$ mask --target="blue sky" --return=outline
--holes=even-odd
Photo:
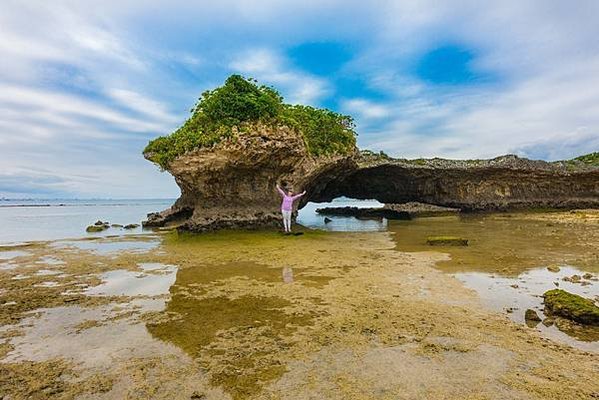
[[[241,73],[277,87],[289,102],[330,108],[356,117],[359,147],[381,150],[398,157],[490,158],[507,152],[551,161],[599,150],[599,1],[442,1],[249,1],[63,1],[3,0],[0,26],[0,197],[176,197],[179,191],[171,176],[144,160],[140,153],[150,138],[169,133],[184,121],[201,91],[217,86],[231,73]]]

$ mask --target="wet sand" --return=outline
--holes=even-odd
[[[544,332],[510,319],[510,315],[490,306],[454,274],[442,271],[444,263],[458,262],[455,250],[422,248],[402,249],[395,232],[329,233],[311,231],[296,237],[286,237],[274,232],[228,232],[197,236],[170,233],[98,239],[39,243],[0,249],[0,395],[12,399],[139,399],[374,399],[586,399],[599,397],[599,354],[592,348],[584,350],[544,336]],[[575,221],[566,212],[542,216],[561,229],[571,224],[583,242],[594,236],[592,223]],[[500,272],[488,272],[505,277],[517,277],[524,271]],[[539,217],[519,216],[523,221]],[[594,259],[585,255],[587,266]]]

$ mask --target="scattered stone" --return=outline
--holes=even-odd
[[[327,217],[324,218],[324,223],[327,224],[333,221],[331,220],[333,219],[331,219]]]
[[[573,276],[567,277],[567,276],[561,279],[564,281],[575,283],[580,283],[581,279],[582,278],[578,275],[574,274]]]
[[[566,318],[584,324],[599,326],[599,307],[595,305],[593,301],[575,294],[570,293],[560,289],[552,289],[543,294],[546,312]]]
[[[91,225],[86,228],[86,232],[91,233],[97,232],[101,232],[107,229],[108,227],[105,225]]]
[[[460,237],[450,236],[431,236],[427,238],[427,244],[433,246],[468,246],[468,240]]]
[[[120,224],[118,224],[114,223],[116,224],[111,224],[111,227],[116,228],[121,228],[124,226]]]
[[[589,280],[593,278],[593,275],[589,273],[585,273],[582,277],[584,279]]]
[[[582,287],[583,286],[587,286],[591,285],[591,283],[587,281],[584,281],[580,283]]]
[[[93,224],[96,226],[101,226],[106,224],[100,220],[97,221]]]
[[[514,312],[516,309],[517,308],[509,307],[505,309],[506,313],[510,313],[510,314]]]
[[[190,399],[193,400],[204,400],[207,398],[205,394],[194,391],[191,396]]]
[[[514,284],[510,285],[510,286],[515,289],[519,288],[519,285],[515,284]]]
[[[556,265],[549,265],[547,268],[548,271],[556,273],[560,272],[560,267]]]
[[[543,325],[547,327],[554,325],[555,319],[551,317],[546,317],[542,322]]]
[[[552,283],[557,287],[559,287],[559,282],[555,281]]]
[[[140,226],[139,224],[128,224],[124,226],[124,229],[134,229]]]

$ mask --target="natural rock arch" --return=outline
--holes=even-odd
[[[562,208],[599,207],[599,168],[590,166],[527,160],[513,156],[505,156],[490,160],[402,160],[356,151],[351,155],[314,157],[309,154],[302,136],[296,130],[283,126],[257,125],[209,148],[202,148],[183,154],[171,162],[166,169],[173,175],[181,190],[181,196],[171,208],[160,213],[150,214],[144,226],[162,226],[173,222],[186,230],[201,231],[225,228],[255,228],[280,224],[280,199],[274,187],[278,183],[291,186],[296,192],[306,190],[307,194],[299,203],[300,208],[309,201],[324,202],[342,196],[360,199],[375,199],[385,203],[399,203],[415,201],[459,208],[465,210],[497,210],[528,207],[551,207]],[[144,155],[151,160],[151,154]]]

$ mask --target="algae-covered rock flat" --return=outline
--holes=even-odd
[[[3,249],[10,258],[0,271],[1,394],[10,398],[89,399],[138,398],[175,399],[301,399],[305,398],[358,399],[386,398],[587,399],[599,393],[598,373],[599,349],[580,350],[557,339],[544,338],[539,328],[530,328],[483,304],[476,293],[438,267],[448,261],[448,255],[419,241],[422,250],[406,252],[397,249],[393,232],[337,233],[307,231],[301,236],[283,236],[275,232],[230,232],[197,235],[170,233],[40,243]],[[591,239],[584,229],[571,227],[581,240]],[[451,252],[477,249],[472,247],[449,247]],[[413,221],[398,221],[403,224],[417,224]],[[443,229],[453,229],[446,221]],[[56,285],[39,285],[51,281]]]
[[[583,324],[594,325],[599,326],[599,306],[595,305],[593,301],[572,293],[559,289],[554,289],[544,293],[544,303],[549,313],[567,318]]]

